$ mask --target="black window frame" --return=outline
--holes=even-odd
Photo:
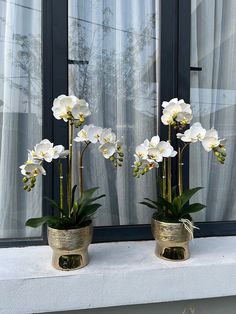
[[[59,123],[52,117],[51,110],[52,103],[54,98],[61,94],[68,94],[68,65],[74,62],[68,59],[68,0],[42,0],[42,41],[43,75],[42,79],[43,87],[43,137],[51,139],[55,143],[60,143],[66,146],[68,145],[67,132],[67,125]],[[162,101],[177,97],[190,101],[190,71],[195,69],[190,68],[190,44],[191,22],[191,1],[187,0],[160,0],[161,16],[160,27],[161,31],[160,36],[160,41],[161,45],[160,52],[160,108]],[[151,232],[150,224],[140,224],[138,225],[100,226],[94,228],[94,232],[93,243],[117,241],[126,241],[149,240],[153,239]],[[236,235],[236,221],[217,221],[215,222],[200,222],[195,225],[201,229],[195,231],[195,237],[222,236]],[[47,244],[47,231],[44,225],[42,235],[40,238],[6,239],[0,240],[0,247],[34,245],[38,245]],[[55,198],[58,196],[54,173],[57,170],[48,166],[47,173],[47,177],[43,179],[43,194]],[[188,187],[189,177],[188,169],[189,163],[189,155],[187,153],[184,161],[185,167],[184,186]],[[46,215],[53,213],[47,201],[43,200],[43,214]],[[166,129],[160,123],[160,135],[166,137]],[[177,161],[173,161],[173,169],[177,169]]]

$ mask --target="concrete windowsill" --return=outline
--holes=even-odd
[[[90,264],[81,270],[68,272],[58,271],[51,267],[51,249],[47,246],[0,249],[0,313],[34,313],[104,307],[124,305],[153,303],[182,300],[228,296],[236,295],[236,237],[219,237],[215,238],[208,238],[194,239],[191,243],[191,259],[183,262],[167,262],[159,259],[154,255],[155,241],[127,242],[93,244],[89,247],[90,257]]]

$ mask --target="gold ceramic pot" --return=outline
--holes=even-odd
[[[81,228],[75,229],[61,230],[48,227],[48,242],[53,251],[52,262],[52,266],[57,269],[62,270],[75,270],[83,267],[87,265],[89,261],[88,252],[88,247],[92,240],[93,228],[92,223],[89,225]]]
[[[156,220],[152,218],[151,226],[153,235],[156,241],[156,248],[155,253],[157,257],[167,260],[172,261],[181,261],[186,260],[190,257],[189,248],[189,242],[191,239],[191,235],[185,228],[183,223],[169,223]]]

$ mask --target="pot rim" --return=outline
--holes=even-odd
[[[94,226],[93,225],[92,219],[91,222],[87,225],[83,227],[80,227],[68,229],[60,229],[51,227],[47,225],[47,229],[55,230],[60,231],[67,231],[80,230],[90,227]]]
[[[179,221],[181,222],[165,222],[160,220],[154,219],[152,216],[152,221],[167,225],[171,225],[169,224],[179,226],[181,224],[183,224],[183,222]],[[191,223],[194,224],[193,220],[191,220]]]

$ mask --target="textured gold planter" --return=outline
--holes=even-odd
[[[88,247],[92,240],[93,227],[91,222],[91,225],[77,229],[61,230],[48,227],[48,242],[53,251],[52,262],[53,267],[59,270],[75,270],[83,267],[87,265],[89,261],[88,252]]]
[[[182,261],[187,259],[190,257],[189,248],[189,242],[191,239],[191,235],[185,228],[183,223],[169,223],[156,220],[152,218],[151,226],[153,235],[156,241],[156,248],[155,253],[157,257],[167,260],[172,261]]]

